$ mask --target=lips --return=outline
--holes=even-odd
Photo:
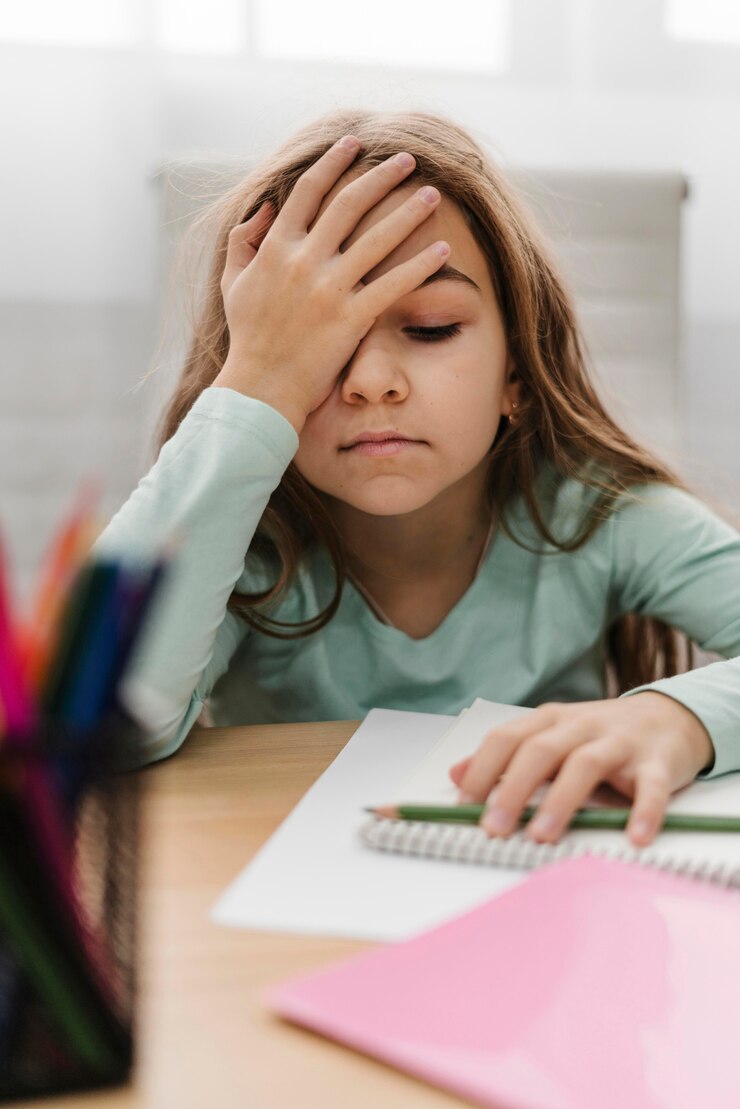
[[[380,443],[389,441],[414,443],[419,442],[401,434],[395,430],[387,430],[389,431],[371,432],[363,432],[348,444],[340,448],[342,450],[348,450],[362,443]]]
[[[340,448],[340,451],[356,456],[375,459],[391,457],[425,445],[425,441],[413,440],[400,436],[398,432],[381,432],[379,433],[364,433],[347,446]]]

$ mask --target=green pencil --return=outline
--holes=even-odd
[[[365,811],[384,818],[419,821],[450,822],[477,824],[486,808],[484,804],[464,804],[451,806],[410,804],[403,804],[366,808]],[[677,830],[723,832],[740,832],[740,817],[669,812],[664,815],[661,830]],[[631,810],[623,808],[585,808],[576,810],[568,827],[622,829],[626,827]],[[520,818],[521,824],[529,821],[536,811],[535,807],[529,806],[524,809]]]

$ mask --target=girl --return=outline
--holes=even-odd
[[[637,846],[653,840],[670,794],[696,777],[740,769],[740,657],[678,675],[683,634],[728,659],[740,653],[740,537],[607,416],[588,380],[576,320],[561,279],[504,179],[466,130],[438,114],[355,111],[331,113],[301,131],[216,205],[217,233],[209,287],[177,390],[164,416],[158,460],[97,541],[99,552],[153,547],[176,530],[183,542],[125,695],[151,732],[141,762],[162,758],[180,747],[208,698],[214,724],[361,718],[373,705],[454,714],[477,697],[539,708],[489,734],[475,756],[449,771],[463,798],[489,801],[484,825],[491,834],[509,834],[534,788],[551,779],[528,835],[554,842],[595,786],[604,781],[633,799],[628,835]]]

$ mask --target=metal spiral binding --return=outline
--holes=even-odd
[[[629,845],[601,848],[565,838],[556,844],[538,844],[531,841],[520,831],[505,839],[489,838],[480,827],[448,823],[381,819],[372,817],[359,828],[359,836],[362,842],[371,847],[393,853],[409,854],[468,863],[527,869],[587,853],[653,867],[730,887],[740,887],[740,868],[727,863],[714,864],[707,860],[682,859],[650,848],[636,848]]]

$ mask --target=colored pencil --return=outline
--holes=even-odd
[[[57,650],[48,674],[41,697],[45,714],[56,719],[68,693],[85,646],[85,640],[95,616],[101,593],[106,589],[109,570],[108,564],[89,558],[81,568],[72,587],[63,613]]]
[[[167,574],[169,556],[160,555],[158,561],[144,571],[128,571],[122,581],[119,599],[118,630],[115,656],[106,687],[103,691],[99,710],[101,718],[115,708],[121,681],[141,635],[145,631],[153,603]]]
[[[118,642],[118,629],[120,625],[120,599],[125,572],[117,562],[100,561],[95,564],[100,577],[98,588],[88,596],[89,610],[78,651],[76,668],[69,673],[55,713],[56,718],[74,730],[87,731],[97,722],[107,687],[108,677],[114,666]]]
[[[50,1070],[60,1065],[60,1082],[75,1064],[103,1079],[126,1074],[131,1061],[132,1034],[121,989],[122,971],[114,962],[110,939],[86,912],[82,848],[76,844],[77,806],[93,778],[118,768],[124,745],[139,742],[140,728],[117,699],[119,690],[178,541],[167,543],[157,558],[134,570],[115,558],[93,556],[94,527],[90,503],[99,496],[88,487],[54,538],[42,566],[27,619],[17,619],[11,609],[11,591],[0,545],[0,974],[4,1005],[0,1005],[0,1063],[11,1074],[13,1063],[13,1030],[24,1013],[30,1024],[43,1017]],[[113,828],[105,828],[100,850],[114,852]]]
[[[36,725],[37,716],[35,706],[29,691],[20,661],[10,602],[9,588],[2,543],[0,538],[0,698],[3,708],[3,726],[5,732],[21,736],[31,733]]]
[[[487,807],[482,804],[443,806],[400,803],[402,804],[368,808],[364,810],[382,818],[405,820],[478,824]],[[705,815],[689,813],[666,812],[660,830],[677,830],[719,832],[740,832],[740,817]],[[623,808],[584,808],[576,810],[568,827],[581,828],[624,829],[627,824],[632,810]],[[536,813],[536,807],[529,806],[524,809],[520,818],[520,823],[527,823]]]
[[[41,687],[46,669],[54,651],[59,622],[68,589],[88,554],[97,531],[93,510],[100,499],[101,493],[99,484],[89,481],[84,484],[70,515],[53,538],[39,574],[38,581],[27,619],[21,621],[18,628],[18,640],[22,665],[30,686],[36,691]]]

